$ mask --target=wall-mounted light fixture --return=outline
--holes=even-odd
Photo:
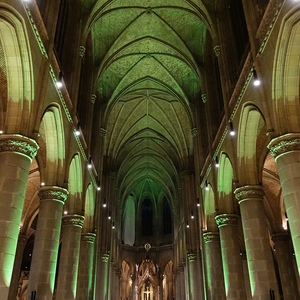
[[[229,126],[230,131],[229,131],[231,136],[234,136],[235,135],[235,131],[233,125],[232,121],[231,123],[230,121]]]
[[[253,82],[254,86],[259,86],[261,83],[260,79],[258,78],[257,73],[255,69],[254,68],[252,72],[253,74]]]
[[[63,85],[62,78],[63,80],[63,75],[62,71],[60,71],[56,81],[56,85],[58,89],[59,88],[60,89]]]

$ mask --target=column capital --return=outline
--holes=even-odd
[[[84,216],[80,215],[72,214],[74,215],[67,215],[63,216],[62,220],[63,226],[73,226],[82,228],[84,221]]]
[[[79,47],[79,55],[82,59],[84,57],[86,49],[85,46],[81,45]]]
[[[256,185],[248,185],[237,188],[234,192],[235,196],[239,204],[244,201],[253,199],[257,200],[258,199],[262,200],[264,195],[264,191],[262,186]]]
[[[100,135],[101,137],[105,137],[107,132],[107,130],[105,128],[101,127],[100,130]]]
[[[235,214],[220,214],[222,215],[217,215],[215,218],[217,224],[219,228],[228,225],[232,225],[236,226],[239,218],[239,216]]]
[[[219,242],[220,240],[219,233],[217,232],[205,232],[207,233],[203,233],[203,238],[205,243],[214,242]]]
[[[96,234],[94,233],[82,233],[81,236],[81,240],[82,242],[93,243],[95,242]]]
[[[276,246],[276,242],[290,241],[290,235],[287,233],[277,233],[272,235],[272,239],[275,243],[275,248]]]
[[[38,194],[41,201],[48,200],[58,201],[64,203],[68,196],[68,191],[65,189],[61,187],[55,186],[42,186],[40,189]]]
[[[215,54],[217,57],[219,56],[221,52],[221,48],[220,45],[216,45],[216,47],[215,45],[213,49]]]
[[[275,157],[276,158],[285,153],[293,151],[299,151],[300,149],[300,134],[293,133],[289,133],[275,138],[271,140],[271,142],[267,145],[270,150],[271,155]]]
[[[1,134],[0,137],[0,152],[13,152],[27,156],[31,161],[36,155],[39,148],[39,147],[36,141],[30,138],[17,134]]]
[[[109,259],[109,254],[102,254],[101,257],[102,262],[107,263],[108,263]]]
[[[197,253],[191,253],[193,252],[189,253],[188,252],[187,257],[189,262],[194,262],[197,258]]]

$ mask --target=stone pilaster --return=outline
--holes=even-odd
[[[77,287],[77,300],[88,300],[93,299],[93,289],[94,265],[95,239],[96,235],[93,233],[84,233],[81,235],[80,256],[79,267]]]
[[[289,221],[289,226],[293,243],[295,254],[298,270],[298,277],[300,274],[300,201],[299,195],[300,191],[300,134],[286,134],[272,140],[268,146],[272,155],[274,156],[277,164],[283,195],[286,211]]]
[[[252,298],[255,299],[268,299],[270,289],[274,290],[276,298],[279,298],[278,289],[272,254],[267,229],[266,217],[264,212],[263,199],[264,192],[261,186],[251,185],[238,188],[235,191],[235,196],[240,206],[241,215],[246,251]]]
[[[284,299],[295,300],[300,299],[299,292],[297,285],[297,281],[293,264],[293,259],[292,250],[290,246],[290,236],[285,233],[272,234],[272,238],[275,244],[275,254],[277,261],[280,277],[283,293]]]
[[[220,240],[219,233],[215,232],[207,232],[203,234],[204,246],[204,251],[206,267],[206,291],[207,299],[212,300],[221,300],[226,298],[225,295],[224,281],[222,263],[220,244]]]
[[[226,295],[226,299],[239,299],[241,300],[246,299],[245,284],[244,285],[243,267],[241,258],[240,253],[240,249],[237,231],[237,224],[239,216],[232,214],[223,214],[216,216],[216,222],[219,228],[220,240],[222,257],[224,277],[225,289]]]
[[[38,146],[35,141],[27,137],[20,135],[12,135],[0,134],[0,159],[1,163],[0,172],[0,251],[0,294],[3,299],[7,299],[12,276],[15,255],[18,242],[19,232],[28,176],[31,163],[37,152]]]
[[[53,298],[54,285],[55,281],[57,260],[61,227],[63,208],[64,203],[68,195],[68,191],[63,188],[55,186],[45,186],[40,188],[39,194],[40,200],[40,205],[39,214],[34,245],[32,258],[30,275],[29,279],[27,295],[29,299],[32,291],[36,291],[38,299],[44,300]]]
[[[78,273],[78,269],[80,249],[80,244],[82,227],[84,222],[84,217],[80,215],[67,215],[63,217],[63,227],[61,249],[59,263],[59,269],[58,273],[57,284],[56,299],[61,299],[76,300],[76,292]]]

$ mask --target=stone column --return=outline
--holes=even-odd
[[[56,295],[56,299],[60,299],[71,300],[76,299],[76,292],[78,272],[78,268],[80,249],[80,243],[82,227],[84,222],[84,217],[80,215],[67,215],[63,217],[63,227],[61,249],[58,269],[57,288]]]
[[[289,221],[289,226],[293,243],[295,254],[298,270],[298,277],[300,274],[300,201],[300,139],[300,134],[286,134],[272,140],[268,146],[271,153],[275,158],[281,183],[286,211]]]
[[[11,280],[19,233],[23,207],[30,165],[37,152],[38,147],[37,143],[33,140],[21,135],[12,135],[0,134],[0,160],[1,164],[0,171],[0,241],[0,294],[3,299],[7,299]]]
[[[189,290],[189,294],[190,300],[196,300],[204,299],[203,284],[202,273],[200,269],[200,262],[198,258],[200,256],[196,253],[188,253],[188,274]]]
[[[237,228],[237,223],[239,216],[232,214],[223,214],[216,216],[216,222],[219,228],[220,240],[222,257],[224,277],[225,291],[226,295],[226,299],[239,299],[243,300],[246,299],[245,284],[244,285],[243,267],[240,252],[240,247],[238,239]]]
[[[23,234],[19,234],[18,244],[17,247],[14,264],[13,272],[12,276],[11,283],[9,290],[8,300],[15,300],[17,296],[21,269],[22,262],[24,250],[27,242],[28,238],[27,236]]]
[[[206,292],[208,300],[220,300],[225,299],[225,293],[223,273],[221,253],[220,244],[220,240],[219,233],[215,232],[207,232],[203,234],[204,244],[204,251],[206,267]]]
[[[96,280],[97,282],[97,296],[99,300],[106,300],[108,296],[109,273],[109,254],[101,254],[99,261],[97,276],[98,276]]]
[[[27,297],[30,298],[31,292],[36,290],[36,296],[42,300],[51,299],[53,295],[55,281],[58,252],[62,219],[63,207],[65,201],[68,195],[68,191],[63,188],[55,186],[45,186],[40,188],[39,194],[40,202],[39,214],[33,251],[30,273],[28,287]]]
[[[77,287],[77,300],[88,300],[93,299],[93,288],[94,266],[94,251],[95,253],[94,244],[96,235],[93,233],[83,233],[81,236],[80,254],[79,267]]]
[[[293,264],[293,259],[292,250],[290,246],[290,236],[285,233],[272,234],[272,238],[275,244],[275,253],[277,261],[280,277],[283,293],[284,299],[295,300],[300,298],[299,292],[297,284],[297,281]]]
[[[264,193],[261,186],[250,185],[237,188],[235,191],[235,196],[239,203],[240,207],[242,222],[245,243],[248,267],[251,289],[252,299],[269,299],[269,291],[270,289],[274,290],[276,299],[280,297],[278,291],[277,281],[274,266],[272,253],[268,234],[266,218],[264,211],[263,198]]]

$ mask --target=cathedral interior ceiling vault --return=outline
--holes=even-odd
[[[189,169],[193,146],[191,130],[194,126],[192,110],[194,103],[199,100],[203,83],[203,66],[207,36],[211,36],[207,13],[191,1],[149,1],[110,1],[105,3],[101,1],[95,3],[92,12],[88,17],[89,21],[86,32],[92,39],[92,50],[94,58],[96,91],[105,110],[102,127],[106,128],[106,156],[109,160],[110,168],[118,171],[117,183],[123,196],[133,191],[139,196],[150,193],[156,199],[161,191],[172,198],[178,187],[178,171]],[[91,4],[86,0],[86,8]]]

